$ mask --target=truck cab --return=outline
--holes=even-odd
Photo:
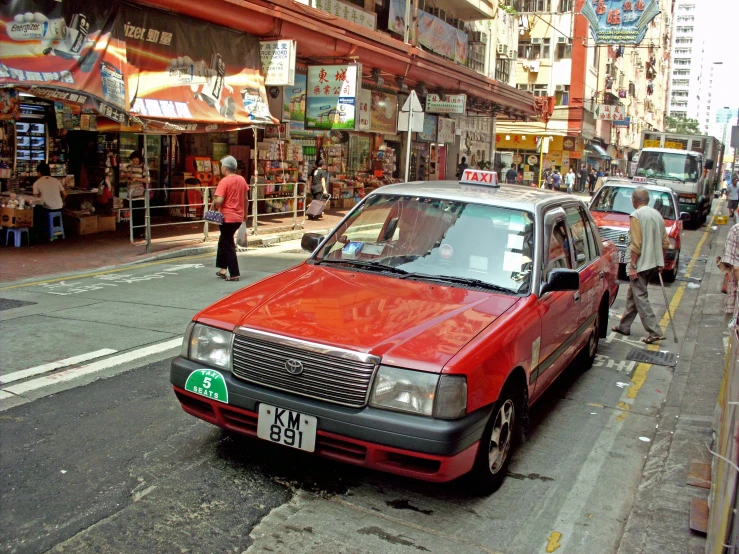
[[[709,181],[704,170],[712,168],[712,160],[704,160],[700,153],[690,151],[668,148],[644,148],[640,154],[636,171],[636,177],[651,179],[655,180],[658,185],[668,187],[674,191],[678,196],[680,212],[686,212],[690,214],[690,225],[694,228],[700,227],[707,218],[711,208],[712,198]]]

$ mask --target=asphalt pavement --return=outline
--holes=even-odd
[[[665,479],[691,455],[699,456],[709,424],[702,415],[715,399],[715,382],[722,372],[721,314],[714,314],[721,299],[708,284],[709,253],[723,229],[704,228],[684,234],[680,279],[667,287],[680,342],[664,341],[660,348],[679,356],[676,368],[626,360],[642,330],[637,320],[630,338],[611,335],[601,343],[595,366],[586,373],[568,369],[532,409],[529,440],[515,453],[505,485],[491,497],[474,497],[461,484],[434,485],[339,464],[255,440],[229,435],[182,412],[168,384],[169,360],[176,354],[187,322],[202,308],[246,284],[285,269],[305,259],[296,242],[241,253],[242,283],[227,283],[216,278],[211,254],[0,286],[0,345],[4,358],[0,373],[0,550],[13,553],[266,552],[408,552],[601,553],[620,552],[701,552],[705,541],[687,531],[686,506],[673,506],[671,514],[659,511],[680,496]],[[658,284],[650,288],[650,299],[659,316],[666,310]],[[665,550],[658,538],[669,531],[681,550]],[[611,311],[612,325],[624,307],[625,285]],[[663,420],[685,412],[691,417],[683,427]],[[679,518],[672,529],[657,525],[666,517]],[[681,443],[689,451],[675,459]]]

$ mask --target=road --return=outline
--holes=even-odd
[[[532,409],[529,439],[514,455],[505,485],[493,497],[472,497],[460,484],[432,485],[339,464],[227,434],[182,412],[168,384],[169,360],[176,354],[186,325],[196,312],[230,292],[302,261],[297,242],[241,253],[242,283],[227,283],[216,278],[212,255],[177,259],[0,287],[0,344],[4,359],[0,374],[0,551],[15,553],[64,552],[86,553],[193,552],[399,552],[609,553],[617,551],[673,375],[671,367],[630,362],[625,356],[638,343],[611,335],[601,342],[597,364],[585,374],[569,369]],[[711,241],[706,228],[684,232],[681,278],[667,289],[676,314],[678,336],[685,337],[707,259],[695,249]],[[666,308],[657,284],[649,293],[659,316]],[[625,285],[611,311],[612,324],[624,306]],[[677,354],[680,346],[666,340],[661,347]]]

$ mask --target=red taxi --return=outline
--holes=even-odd
[[[597,191],[590,204],[590,210],[602,238],[612,241],[618,249],[620,269],[625,273],[625,265],[630,257],[627,250],[630,240],[630,215],[634,210],[631,198],[634,190],[638,186],[642,186],[648,190],[650,198],[649,205],[661,213],[664,219],[670,243],[669,249],[665,252],[663,276],[668,281],[674,281],[678,273],[683,221],[690,220],[690,214],[680,213],[677,195],[669,188],[648,183],[646,179],[638,182],[623,178],[611,178]]]
[[[471,472],[476,490],[494,491],[502,482],[512,449],[526,428],[528,408],[576,357],[589,368],[607,328],[608,308],[617,295],[617,253],[612,243],[602,243],[586,206],[575,196],[497,184],[496,174],[467,170],[462,182],[422,182],[385,186],[370,194],[326,237],[306,233],[301,245],[313,254],[304,263],[244,288],[200,312],[187,329],[181,354],[171,364],[171,384],[185,412],[223,428],[336,460],[425,480],[448,481]]]

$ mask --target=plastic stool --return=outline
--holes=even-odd
[[[49,240],[52,241],[60,235],[63,239],[65,236],[63,225],[62,215],[61,211],[54,211],[52,212],[48,212],[48,218]],[[55,220],[58,220],[58,225],[55,225]]]
[[[7,245],[12,233],[14,236],[14,247],[20,247],[22,240],[22,235],[25,231],[26,235],[28,244],[30,247],[30,236],[28,228],[6,228],[6,245]]]

